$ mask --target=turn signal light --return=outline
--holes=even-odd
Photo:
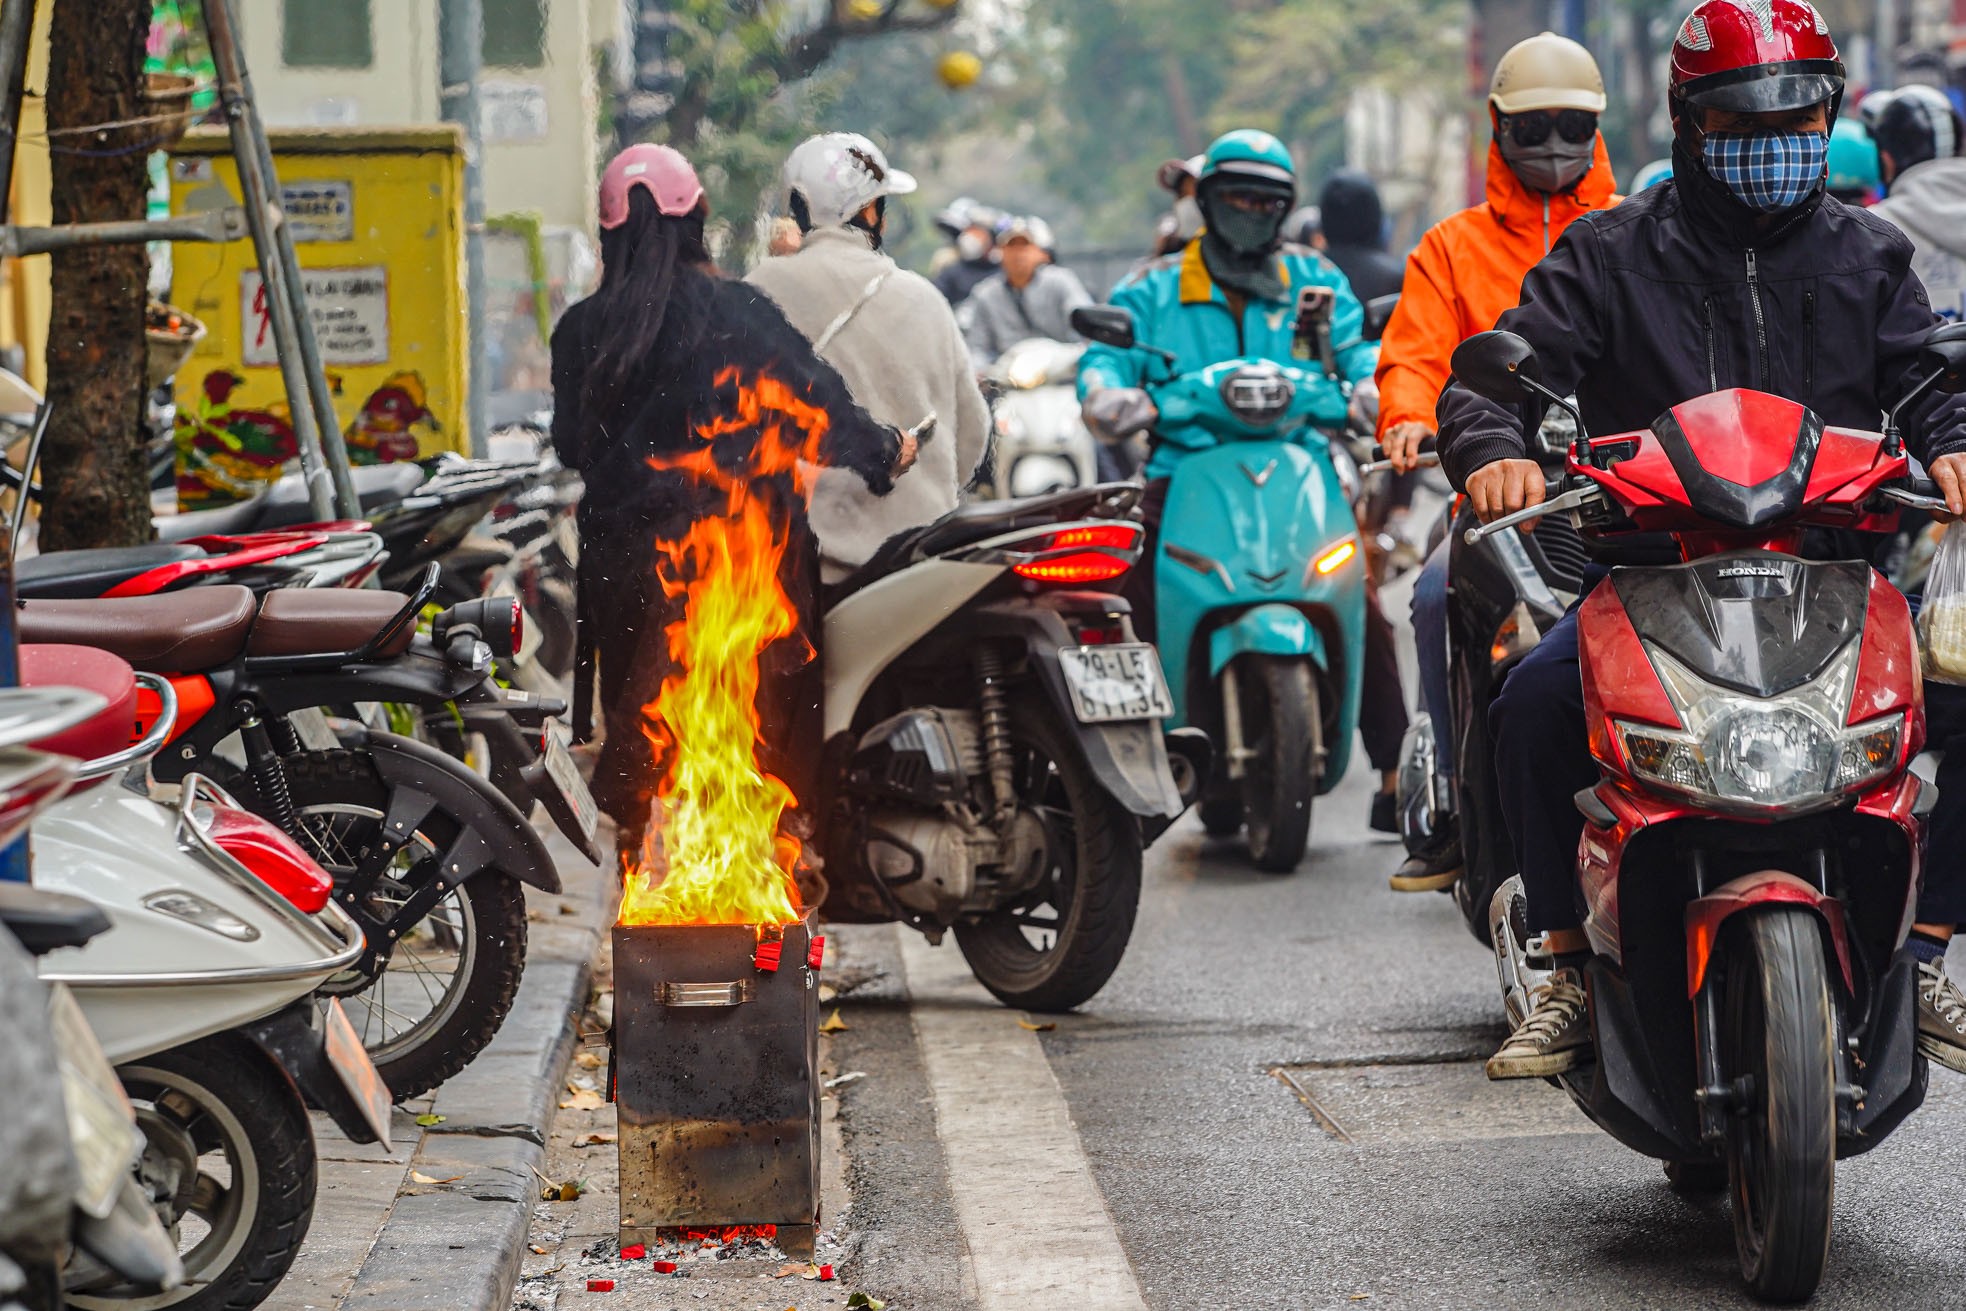
[[[1317,575],[1328,576],[1347,564],[1357,553],[1357,545],[1354,540],[1347,538],[1324,551],[1314,560],[1314,570]]]

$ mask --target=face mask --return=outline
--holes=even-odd
[[[1825,179],[1829,137],[1822,132],[1770,131],[1765,132],[1709,134],[1704,139],[1704,164],[1706,171],[1750,208],[1760,212],[1773,212],[1795,207],[1807,199]]]
[[[1265,255],[1276,246],[1287,210],[1253,211],[1241,209],[1223,202],[1208,204],[1204,209],[1210,233],[1232,251],[1247,256]]]
[[[972,232],[964,231],[957,236],[955,243],[959,258],[965,262],[974,262],[980,260],[988,253],[989,247],[981,236]]]
[[[1193,195],[1178,197],[1173,206],[1173,212],[1176,222],[1176,235],[1185,241],[1191,239],[1199,231],[1203,224],[1203,217],[1200,205]]]
[[[1522,147],[1505,138],[1498,143],[1504,160],[1524,185],[1532,190],[1552,194],[1564,192],[1579,182],[1589,170],[1594,160],[1595,138],[1579,143],[1570,142],[1553,133],[1545,142],[1532,147]]]

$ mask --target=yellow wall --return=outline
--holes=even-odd
[[[402,431],[403,401],[391,412],[385,389],[406,387],[431,416],[407,424],[420,454],[469,449],[463,407],[467,362],[463,280],[462,147],[458,129],[440,126],[397,129],[313,129],[270,132],[270,142],[282,188],[312,188],[316,230],[297,230],[296,249],[303,272],[333,270],[345,285],[367,282],[343,299],[329,296],[311,304],[337,398],[337,412],[356,462],[371,462],[380,434]],[[203,321],[209,331],[177,378],[180,416],[193,416],[211,401],[206,377],[223,372],[238,377],[226,405],[283,414],[285,394],[269,345],[250,318],[244,291],[258,279],[250,242],[225,245],[181,243],[174,247],[173,301]],[[196,128],[172,151],[172,213],[202,209],[196,194],[220,184],[236,204],[237,179],[225,132]],[[373,358],[332,358],[334,352]]]
[[[34,226],[50,224],[50,164],[47,146],[45,105],[39,93],[46,87],[49,62],[48,29],[53,6],[41,3],[35,17],[27,77],[28,94],[23,98],[19,141],[16,152],[10,222]],[[48,256],[0,261],[0,345],[23,345],[26,377],[37,388],[46,389],[45,344],[51,297],[51,265]],[[20,3],[24,0],[0,0],[0,4]]]

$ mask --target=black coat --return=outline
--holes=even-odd
[[[563,462],[583,475],[579,604],[582,650],[597,654],[607,738],[593,778],[596,799],[621,825],[625,839],[637,840],[654,774],[640,716],[670,666],[661,630],[678,611],[657,580],[655,541],[680,538],[694,519],[720,510],[721,498],[679,471],[652,469],[648,459],[704,447],[697,429],[735,416],[736,379],[776,378],[829,417],[819,448],[823,464],[854,469],[877,494],[888,490],[901,438],[857,406],[840,376],[823,361],[771,300],[746,283],[680,270],[662,331],[617,414],[592,422],[581,406],[586,374],[609,327],[591,299],[569,307],[552,335],[553,443]],[[819,745],[818,554],[799,493],[788,476],[753,477],[750,490],[784,515],[789,535],[780,576],[801,617],[801,631],[767,651],[758,703],[767,739],[767,766],[808,800]],[[755,432],[740,429],[716,441],[718,464],[734,471],[745,469]],[[577,673],[576,722],[582,721],[592,670]]]
[[[1588,431],[1599,436],[1644,429],[1671,405],[1729,386],[1754,388],[1802,402],[1830,425],[1876,431],[1884,411],[1923,375],[1917,360],[1922,339],[1939,320],[1911,267],[1912,244],[1891,224],[1821,194],[1773,231],[1757,232],[1752,213],[1677,149],[1674,179],[1576,221],[1524,279],[1519,306],[1504,313],[1495,326],[1522,335],[1536,350],[1543,382],[1560,394],[1575,392]],[[1438,405],[1442,465],[1457,488],[1484,464],[1525,454],[1521,418],[1510,409],[1450,383]],[[1910,448],[1924,460],[1966,449],[1966,398],[1933,392],[1899,416]]]
[[[1385,250],[1371,245],[1329,242],[1324,253],[1345,275],[1355,296],[1363,303],[1402,291],[1405,274],[1405,262]]]

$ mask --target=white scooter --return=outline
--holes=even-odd
[[[187,778],[175,803],[153,800],[136,767],[168,738],[177,713],[170,682],[140,674],[101,652],[77,651],[73,680],[110,697],[110,709],[51,745],[86,755],[91,733],[97,746],[126,741],[139,679],[164,707],[142,742],[90,758],[78,769],[78,789],[42,814],[33,836],[34,885],[91,901],[106,913],[111,927],[82,947],[53,952],[41,960],[41,978],[71,990],[121,1076],[146,1140],[136,1174],[178,1244],[186,1280],[175,1291],[157,1296],[93,1262],[76,1261],[63,1276],[71,1308],[242,1308],[266,1296],[291,1264],[312,1215],[316,1173],[309,1101],[321,1107],[356,1142],[388,1141],[390,1096],[337,1002],[316,1005],[313,991],[358,960],[365,946],[360,929],[330,900],[331,880],[290,838],[196,775]]]
[[[1027,497],[1091,486],[1099,481],[1096,441],[1083,422],[1076,392],[1076,372],[1086,344],[1032,337],[1012,345],[994,364],[986,379],[994,398],[992,408],[994,435],[989,494],[996,499]]]

